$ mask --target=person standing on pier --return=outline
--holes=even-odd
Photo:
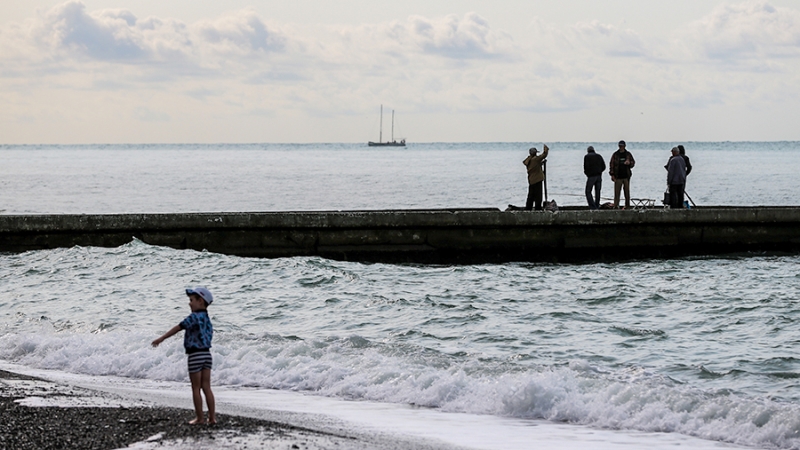
[[[667,184],[669,185],[670,201],[670,207],[674,209],[683,208],[684,200],[684,191],[687,172],[687,168],[684,160],[681,156],[678,147],[672,147],[672,156],[668,163],[668,171]]]
[[[680,156],[684,161],[686,168],[686,175],[688,176],[692,170],[692,166],[689,157],[685,153],[685,149],[683,145],[678,145],[677,147],[679,151]],[[671,160],[673,156],[671,155],[667,163],[664,167],[667,171],[669,166],[669,160]]]
[[[598,209],[600,205],[602,182],[602,174],[605,170],[606,166],[602,156],[596,153],[593,146],[587,147],[587,153],[584,158],[584,172],[587,177],[585,189],[585,193],[588,205],[590,209]],[[592,197],[592,190],[594,190],[594,197]]]
[[[618,209],[620,200],[620,191],[624,188],[625,200],[625,208],[630,208],[630,185],[631,169],[635,166],[635,161],[632,154],[627,150],[625,140],[618,142],[618,150],[613,153],[609,164],[611,180],[614,182],[614,207]]]
[[[691,165],[689,157],[685,155],[685,150],[684,146],[679,144],[677,147],[679,151],[680,156],[682,157],[685,163],[686,169],[686,174],[687,176],[691,173],[692,169],[692,165]]]
[[[534,147],[529,149],[529,156],[523,162],[527,169],[529,187],[525,210],[531,211],[535,205],[535,210],[539,211],[542,210],[542,201],[544,174],[543,165],[548,154],[549,150],[548,146],[543,144],[543,151],[541,155],[538,155],[538,150]]]
[[[692,166],[689,157],[685,155],[685,150],[684,146],[679,144],[677,147],[678,147],[680,155],[683,159],[685,163],[686,167],[686,171],[687,179],[688,181],[688,176],[691,172],[692,170]],[[686,183],[684,183],[684,195],[686,191],[685,192]]]

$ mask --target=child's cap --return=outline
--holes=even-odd
[[[213,301],[213,297],[210,291],[203,287],[196,287],[192,289],[186,289],[186,295],[197,295],[201,297],[206,303],[211,304]]]

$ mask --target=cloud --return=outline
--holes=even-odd
[[[125,10],[104,10],[93,15],[87,14],[84,4],[77,1],[70,1],[57,6],[46,12],[40,21],[34,25],[33,34],[41,44],[57,52],[77,54],[100,60],[139,60],[152,55],[152,50],[148,46],[142,31],[136,27],[136,18]]]
[[[136,19],[131,14],[125,11],[102,11],[96,18],[86,15],[82,4],[76,3],[67,3],[51,13],[52,37],[56,39],[60,45],[81,51],[85,51],[89,56],[99,59],[137,59],[146,56],[150,49],[145,46],[142,37],[134,27]]]
[[[598,49],[608,56],[617,57],[643,57],[648,56],[651,52],[639,34],[630,29],[623,29],[594,20],[590,22],[582,22],[575,25],[571,28],[571,33],[574,39],[579,40],[585,47]]]
[[[736,4],[723,4],[714,9],[710,14],[698,21],[689,25],[685,31],[685,43],[700,51],[701,56],[720,61],[735,61],[739,60],[796,57],[800,56],[800,11],[793,9],[775,7],[764,1],[753,1]]]
[[[407,20],[371,25],[335,27],[331,30],[341,39],[340,43],[329,43],[334,46],[338,44],[346,45],[348,54],[356,51],[369,52],[372,59],[376,56],[391,59],[416,59],[427,56],[452,61],[465,61],[507,58],[511,56],[515,49],[512,37],[501,31],[493,29],[487,21],[476,13],[468,13],[463,16],[451,15],[435,19],[418,16],[410,16]],[[334,47],[335,55],[340,57],[341,53]]]
[[[774,102],[781,98],[797,98],[800,93],[791,83],[798,80],[797,72],[800,53],[800,10],[785,8],[777,8],[764,1],[750,1],[741,3],[720,5],[705,16],[664,37],[644,37],[634,30],[597,21],[582,22],[567,26],[556,26],[537,19],[532,22],[534,40],[526,43],[532,55],[527,59],[540,79],[539,86],[552,86],[552,92],[561,94],[565,105],[574,105],[576,109],[587,108],[605,103],[661,105],[666,108],[703,108],[717,105]],[[544,82],[552,77],[562,81],[555,83]],[[551,100],[560,98],[551,94]]]
[[[775,8],[761,1],[721,6],[669,36],[651,36],[625,26],[593,20],[564,25],[533,19],[531,27],[518,37],[501,30],[476,13],[435,17],[412,16],[403,20],[371,24],[323,26],[276,24],[249,9],[194,23],[160,17],[138,17],[124,9],[88,10],[81,1],[69,0],[22,23],[0,24],[0,95],[26,106],[14,114],[34,116],[51,98],[92,99],[95,105],[111,100],[129,116],[149,125],[175,123],[188,115],[249,116],[252,112],[271,117],[332,117],[361,114],[383,102],[408,112],[474,113],[567,112],[628,105],[675,109],[764,101],[773,102],[799,95],[797,69],[800,21],[798,10]],[[65,110],[85,108],[83,99]]]
[[[186,24],[178,20],[149,17],[141,20],[129,11],[120,9],[87,12],[84,4],[76,0],[71,0],[49,10],[31,24],[31,34],[40,46],[62,57],[82,57],[97,61],[125,63],[170,62],[181,61],[201,64],[209,62],[208,58],[257,57],[284,50],[286,39],[280,32],[271,28],[253,12],[245,11],[213,21]]]
[[[271,30],[255,12],[245,11],[233,16],[225,17],[215,21],[207,21],[196,24],[193,28],[200,37],[218,53],[225,54],[238,53],[244,55],[256,52],[264,53],[277,52],[284,50],[287,38],[277,31]]]
[[[788,58],[800,58],[800,10],[776,7],[765,1],[748,1],[733,4],[722,4],[700,19],[687,24],[669,36],[661,38],[645,38],[634,30],[596,21],[580,22],[567,27],[557,27],[537,19],[532,24],[537,36],[536,41],[531,43],[536,50],[549,57],[560,55],[559,59],[582,58],[589,57],[596,61],[600,55],[612,58],[638,58],[656,64],[749,63],[758,62],[762,69],[777,66]]]
[[[73,70],[69,62],[84,63],[88,61],[100,63],[161,67],[174,73],[204,73],[196,68],[249,72],[247,78],[271,80],[261,74],[279,74],[282,80],[301,80],[311,78],[298,72],[315,65],[335,67],[355,65],[362,69],[372,67],[382,73],[383,68],[416,62],[425,66],[458,62],[512,59],[518,50],[507,33],[493,29],[485,19],[473,12],[462,16],[451,15],[435,19],[413,16],[404,21],[353,27],[348,26],[334,27],[311,33],[295,30],[291,36],[275,25],[269,24],[255,12],[245,10],[213,20],[187,23],[178,20],[154,17],[139,18],[125,9],[108,9],[89,12],[80,0],[70,0],[41,13],[24,24],[8,24],[0,29],[0,57],[13,56],[32,61],[38,56],[41,61],[50,63],[50,70]],[[35,52],[19,52],[20,43],[24,43]],[[270,61],[280,61],[280,67],[271,66]]]
[[[485,19],[474,13],[468,13],[462,18],[455,15],[450,15],[438,20],[432,20],[418,16],[410,17],[405,25],[405,30],[411,42],[420,50],[425,53],[443,56],[454,59],[483,59],[500,57],[507,54],[511,47],[512,42],[511,37],[503,33],[493,30]]]
[[[539,51],[552,55],[557,54],[578,55],[582,58],[588,55],[616,57],[649,57],[653,51],[640,35],[633,30],[622,28],[595,20],[587,22],[579,22],[567,27],[551,25],[539,19],[535,19],[532,24],[536,38],[532,44]]]

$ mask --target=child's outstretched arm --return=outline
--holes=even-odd
[[[154,347],[156,347],[162,342],[166,339],[174,335],[180,331],[181,331],[180,325],[176,325],[168,331],[163,335],[152,342],[151,345]]]

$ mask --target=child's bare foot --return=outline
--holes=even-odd
[[[202,425],[206,424],[206,421],[204,419],[200,419],[196,418],[189,422],[190,425],[195,425],[199,424]]]

